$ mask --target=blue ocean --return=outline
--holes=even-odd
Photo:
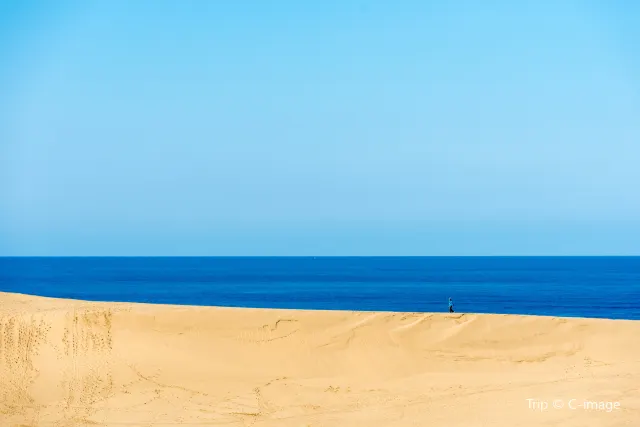
[[[449,297],[453,298],[456,312],[473,313],[502,313],[622,319],[640,319],[640,257],[273,257],[269,257],[101,258],[48,258],[0,258],[0,291],[88,300],[244,307],[382,311],[447,312]]]

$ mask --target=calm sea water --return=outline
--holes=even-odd
[[[0,290],[46,296],[89,300],[249,307],[437,312],[447,311],[447,299],[452,296],[457,312],[534,314],[542,315],[640,319],[640,257],[476,257],[324,258],[0,258]]]

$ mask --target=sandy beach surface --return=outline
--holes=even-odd
[[[309,426],[537,426],[638,426],[640,421],[640,322],[501,315],[395,313],[245,309],[86,302],[0,293],[0,426],[146,426],[191,425],[304,427]]]

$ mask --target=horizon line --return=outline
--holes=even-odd
[[[604,254],[596,255],[583,255],[576,254],[572,255],[0,255],[0,258],[640,258],[640,254],[616,255],[608,255]]]

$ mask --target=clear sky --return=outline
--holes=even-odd
[[[345,0],[299,1],[294,0],[35,2],[0,2],[0,255],[541,255],[640,254],[640,26],[640,2],[575,0],[530,2],[506,1]]]

